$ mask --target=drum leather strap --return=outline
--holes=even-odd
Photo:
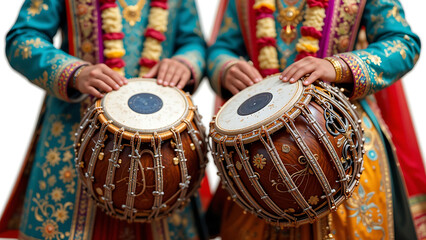
[[[126,200],[126,204],[121,207],[124,209],[124,217],[130,221],[134,221],[137,211],[134,207],[134,203],[136,195],[137,174],[139,169],[139,165],[138,163],[141,156],[139,152],[141,144],[141,140],[137,131],[131,138],[131,146],[130,167],[128,187],[128,192]],[[136,138],[136,144],[134,143]]]
[[[97,126],[97,118],[100,114],[100,112],[95,110],[93,111],[96,111],[95,116],[96,117],[92,120],[91,121],[89,129],[87,133],[84,137],[84,139],[81,144],[81,148],[85,148],[89,142],[95,131],[98,127]],[[82,175],[88,180],[85,187],[87,188],[88,192],[91,192],[93,189],[93,185],[88,183],[92,183],[91,177],[92,179],[93,177],[89,172],[89,168],[87,172]],[[78,159],[82,159],[83,152],[79,152],[79,154]],[[81,169],[79,165],[77,169]]]
[[[111,157],[109,160],[107,174],[104,187],[104,197],[103,195],[102,199],[104,202],[105,208],[113,214],[116,214],[114,207],[113,208],[112,192],[115,188],[115,185],[113,183],[116,169],[120,167],[118,160],[120,153],[122,149],[122,142],[124,130],[124,128],[121,128],[120,130],[114,133],[114,142],[113,149],[110,151],[112,152]]]
[[[218,153],[216,152],[222,153],[219,155],[215,154],[213,155],[217,164],[215,165],[220,166],[221,170],[219,175],[222,179],[222,180],[226,185],[226,187],[231,194],[231,197],[236,200],[237,203],[246,211],[250,211],[254,213],[255,209],[251,207],[252,205],[248,203],[239,195],[234,186],[232,180],[229,179],[230,175],[224,174],[229,172],[227,170],[230,163],[229,159],[229,155],[226,149],[226,147],[224,143],[226,140],[227,136],[223,136],[220,140],[221,141],[217,145],[213,143],[213,149],[214,153]],[[225,164],[221,164],[220,161],[226,161],[226,170],[225,168]],[[241,191],[240,186],[236,186],[239,187]]]
[[[336,205],[333,197],[334,189],[332,189],[323,171],[318,162],[315,158],[312,152],[305,141],[301,136],[299,132],[295,126],[293,120],[287,116],[288,121],[285,121],[286,128],[297,144],[302,151],[310,166],[312,170],[318,179],[322,187],[326,197],[329,205],[332,210],[336,209]]]
[[[302,115],[307,119],[309,124],[312,124],[314,132],[318,137],[320,141],[324,146],[331,157],[335,166],[337,171],[340,178],[339,182],[341,183],[342,188],[343,192],[347,192],[349,178],[346,175],[345,171],[336,151],[332,145],[332,144],[327,135],[321,128],[320,124],[318,122],[313,116],[309,109],[305,106],[299,104],[295,106],[301,110]]]
[[[179,165],[181,172],[181,183],[179,183],[180,190],[180,195],[176,202],[174,206],[169,209],[170,212],[175,209],[184,202],[190,200],[185,198],[187,194],[187,190],[188,190],[191,178],[188,173],[187,163],[186,165],[187,160],[184,154],[184,151],[182,141],[180,135],[181,134],[176,131],[177,130],[173,128],[169,130],[172,132],[176,145],[176,147],[174,150],[176,153],[179,160]]]
[[[153,191],[154,199],[154,203],[152,208],[153,210],[151,214],[148,218],[149,219],[156,218],[160,212],[161,208],[165,208],[167,204],[163,203],[162,204],[164,193],[164,185],[163,187],[164,182],[162,181],[163,177],[163,171],[164,167],[162,164],[162,159],[161,146],[162,138],[155,132],[151,140],[151,144],[153,148],[154,152],[154,157],[153,155],[154,163],[154,171],[155,179],[162,179],[158,181],[156,181],[155,187],[155,191]],[[147,169],[150,170],[150,168]]]
[[[263,128],[260,134],[259,133],[259,138],[265,147],[274,165],[277,170],[279,175],[283,181],[290,193],[299,205],[311,220],[314,220],[316,217],[316,213],[308,203],[300,192],[297,186],[293,180],[291,176],[284,165],[283,162],[279,156],[275,147],[272,143],[272,140],[269,133]],[[266,142],[262,134],[263,133],[267,139]]]
[[[246,153],[246,151],[244,147],[244,144],[242,144],[242,137],[240,134],[236,139],[234,143],[234,145],[239,155],[242,156],[243,167],[246,173],[249,178],[252,185],[260,196],[260,197],[268,206],[270,208],[278,215],[285,219],[289,222],[296,220],[296,219],[287,214],[287,213],[277,206],[273,201],[267,194],[262,187],[259,181],[259,176],[254,171],[250,164],[249,159],[249,158]],[[272,219],[270,220],[274,220],[276,219]]]

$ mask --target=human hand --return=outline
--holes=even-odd
[[[309,56],[302,59],[292,64],[284,70],[281,74],[280,79],[284,82],[288,82],[293,83],[300,79],[306,75],[309,75],[303,81],[303,85],[308,85],[319,79],[326,82],[336,82],[336,72],[332,64],[327,60]],[[342,79],[341,83],[344,82],[350,82],[352,79]]]
[[[257,69],[246,61],[240,60],[230,67],[227,71],[224,78],[223,83],[224,87],[228,90],[234,95],[240,91],[258,82],[262,81],[263,78]]]
[[[102,91],[107,93],[113,90],[118,90],[122,85],[129,83],[125,78],[104,64],[97,64],[95,65],[83,66],[80,73],[76,79],[74,88],[78,90],[82,93],[89,94],[93,96],[99,98],[103,97]]]
[[[158,63],[147,73],[142,77],[152,78],[156,76],[157,78],[157,84],[161,85],[166,86],[174,87],[175,86],[180,89],[184,88],[191,77],[191,72],[189,68],[184,64],[179,61],[174,59],[169,59],[167,58],[162,60]]]

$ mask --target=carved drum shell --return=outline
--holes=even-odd
[[[207,162],[206,156],[207,148],[204,130],[200,117],[189,96],[185,95],[189,104],[189,109],[186,118],[170,129],[148,134],[141,134],[120,126],[114,125],[113,121],[108,119],[99,100],[89,109],[84,117],[76,134],[75,151],[78,174],[89,195],[96,201],[98,206],[111,216],[131,222],[149,222],[169,215],[176,209],[184,207],[198,189],[202,180]]]
[[[223,184],[235,201],[248,212],[252,213],[274,225],[282,227],[293,227],[303,224],[312,222],[336,209],[345,199],[349,198],[359,180],[362,169],[363,143],[362,131],[358,117],[353,106],[339,90],[321,82],[317,84],[305,87],[293,106],[279,116],[252,129],[250,131],[230,134],[219,127],[217,123],[222,108],[214,118],[210,125],[210,136],[212,140],[212,153]],[[262,88],[258,92],[254,90],[249,96],[262,92]],[[233,97],[223,107],[232,102]],[[252,88],[257,89],[255,84]]]

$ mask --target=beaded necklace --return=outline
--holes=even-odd
[[[122,31],[123,27],[122,22],[122,15],[116,2],[116,0],[100,0],[101,5],[100,6],[102,22],[104,52],[105,64],[122,75],[124,76],[124,68],[126,64],[122,58],[125,54],[124,46],[123,42],[124,34]],[[167,31],[168,17],[168,0],[151,0],[150,7],[150,12],[148,18],[148,25],[144,35],[145,36],[145,40],[143,44],[143,48],[139,62],[140,67],[139,76],[140,78],[149,71],[152,67],[158,63],[162,53],[162,48],[161,43],[166,40],[165,32]],[[142,10],[141,6],[137,5],[138,9]],[[133,21],[137,21],[139,19],[135,17]],[[126,10],[126,6],[123,6]]]
[[[273,14],[276,9],[276,5],[275,0],[256,0],[253,6],[256,16],[256,41],[259,51],[259,55],[258,57],[260,72],[263,76],[271,75],[280,72],[279,68],[276,37],[277,35],[275,28],[275,19]],[[307,0],[308,7],[305,12],[303,25],[301,28],[301,38],[298,39],[296,46],[296,50],[298,53],[295,60],[297,61],[307,56],[312,56],[316,57],[319,49],[319,41],[322,37],[322,32],[324,24],[325,15],[325,11],[328,6],[328,0]],[[289,26],[282,26],[287,28]]]

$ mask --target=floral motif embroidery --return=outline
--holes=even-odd
[[[262,169],[263,169],[263,168],[266,164],[266,160],[263,156],[263,154],[256,154],[253,159],[253,163],[257,168]]]
[[[369,34],[368,38],[370,42],[373,42],[374,36],[376,36],[379,29],[383,29],[384,23],[384,17],[381,15],[371,15],[371,21],[373,24],[373,25],[372,29],[374,30],[374,34]]]
[[[33,80],[31,81],[35,84],[43,88],[46,88],[48,79],[48,75],[47,71],[44,71],[40,77]]]
[[[373,63],[376,65],[381,66],[379,65],[383,62],[382,61],[380,57],[376,55],[368,54],[368,59]]]
[[[89,3],[91,1],[83,0],[75,0],[76,10],[76,17],[78,25],[77,26],[78,36],[77,40],[82,40],[78,43],[80,47],[76,48],[77,53],[76,55],[82,59],[88,62],[94,63],[99,61],[96,51],[98,50],[97,41],[98,37],[97,32],[92,30],[97,28],[95,19],[99,17],[95,7]]]
[[[70,237],[69,226],[74,208],[73,200],[75,199],[76,187],[76,175],[73,161],[72,144],[70,140],[73,136],[67,132],[72,129],[70,124],[64,124],[68,121],[73,121],[71,113],[56,115],[50,115],[47,119],[46,125],[49,126],[50,133],[43,142],[44,146],[44,163],[42,157],[41,162],[35,162],[35,167],[42,173],[43,179],[37,180],[37,189],[39,189],[34,195],[30,194],[32,204],[28,209],[33,215],[32,227],[25,227],[22,233],[26,233],[25,229],[38,231],[39,235],[38,238],[59,240],[60,239],[66,239]]]
[[[400,22],[403,26],[408,26],[408,24],[406,20],[407,19],[404,19],[401,15],[399,11],[398,6],[394,6],[391,11],[390,9],[389,12],[388,12],[386,17],[388,18],[392,16],[393,17],[394,17],[396,21]]]
[[[32,58],[32,48],[42,48],[49,45],[45,42],[40,40],[40,38],[35,38],[37,39],[32,39],[26,40],[26,41],[21,43],[15,51],[14,56],[15,57],[23,56],[22,57],[22,59],[28,59]]]
[[[406,45],[404,44],[399,40],[395,40],[391,41],[386,41],[382,43],[386,48],[384,51],[385,51],[386,58],[387,57],[394,53],[399,53],[404,60],[406,59],[406,51],[408,51],[408,49]]]
[[[46,156],[46,162],[50,164],[51,166],[55,166],[59,163],[60,159],[60,154],[56,147],[54,148],[49,150]]]
[[[69,232],[63,233],[59,231],[58,222],[64,223],[69,217],[69,211],[72,210],[73,205],[70,201],[64,204],[58,202],[53,205],[49,203],[49,195],[45,195],[43,200],[38,192],[32,200],[35,204],[32,210],[37,221],[42,222],[41,226],[35,227],[36,230],[41,232],[43,238],[48,240],[55,239],[63,239],[67,236],[69,236]],[[54,217],[57,221],[53,221]]]
[[[223,22],[223,26],[221,27],[219,35],[225,32],[227,32],[231,29],[237,29],[237,25],[233,22],[233,18],[232,18],[228,16],[226,16],[225,18],[224,16]]]
[[[57,187],[52,190],[51,195],[52,200],[54,200],[56,202],[61,201],[64,197],[63,193],[64,193],[62,189]]]
[[[49,239],[58,238],[60,235],[58,231],[58,226],[56,222],[52,220],[49,219],[43,223],[42,227],[37,227],[36,229],[41,231],[42,232],[42,236],[46,239]]]
[[[64,127],[64,125],[59,121],[57,121],[52,124],[51,132],[53,136],[58,137],[62,134]]]
[[[359,185],[357,194],[355,191],[352,197],[348,199],[346,208],[355,212],[348,217],[354,217],[359,225],[360,221],[366,228],[369,233],[373,231],[382,231],[384,237],[385,233],[385,229],[381,226],[383,222],[383,216],[380,212],[379,207],[373,202],[369,202],[375,193],[376,192],[372,192],[366,193],[362,185]]]
[[[31,0],[31,3],[30,7],[26,10],[28,10],[28,14],[34,17],[36,15],[40,14],[42,10],[47,10],[49,9],[47,4],[43,3],[43,0]]]
[[[334,40],[333,49],[333,53],[335,54],[340,52],[347,51],[350,43],[350,33],[352,32],[350,28],[353,26],[356,19],[359,8],[358,4],[360,0],[342,0],[342,6],[339,10],[337,21],[336,31]]]
[[[65,166],[59,173],[59,179],[62,180],[63,183],[69,183],[73,181],[76,175],[75,173],[75,169],[69,166]]]

